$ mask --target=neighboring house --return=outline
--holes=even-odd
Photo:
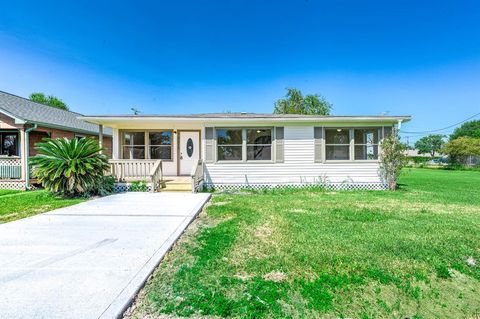
[[[203,179],[204,185],[218,189],[238,189],[246,186],[256,188],[289,185],[295,187],[316,184],[324,184],[332,188],[383,189],[387,187],[380,176],[378,159],[381,139],[392,131],[394,126],[410,120],[410,116],[324,116],[235,113],[216,114],[172,115],[136,115],[86,116],[81,118],[89,122],[113,128],[112,156],[117,164],[122,162],[126,165],[138,164],[162,160],[162,174],[167,177],[200,174]],[[117,177],[127,176],[128,172],[124,169]]]
[[[62,137],[72,138],[91,137],[98,137],[99,134],[104,135],[102,139],[106,154],[111,156],[111,129],[99,133],[99,126],[77,119],[81,114],[63,110],[35,102],[4,92],[0,91],[0,189],[26,189],[29,185],[28,157],[36,155],[35,144],[47,137],[55,138]]]

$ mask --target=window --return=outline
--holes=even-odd
[[[234,160],[241,161],[243,157],[242,156],[242,150],[243,146],[242,144],[243,140],[242,135],[243,129],[216,129],[217,143],[217,161],[225,161]]]
[[[325,129],[326,149],[326,160],[350,160],[350,130],[342,128],[336,128],[334,129]]]
[[[379,129],[374,128],[370,129],[355,129],[354,132],[355,156],[355,160],[371,160],[378,159],[378,149],[379,133]]]
[[[271,160],[272,146],[272,129],[247,129],[247,160]]]
[[[7,132],[3,133],[0,133],[0,156],[17,156],[19,155],[18,150],[18,134],[16,133]]]
[[[123,159],[145,159],[145,132],[124,132],[122,147],[123,151]]]
[[[172,160],[172,131],[163,131],[161,132],[149,132],[149,149],[150,158],[153,159]]]

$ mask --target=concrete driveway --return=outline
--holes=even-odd
[[[127,193],[115,195],[56,210],[29,218],[0,225],[0,318],[115,318],[119,316],[168,250],[209,199],[209,194],[165,193]]]

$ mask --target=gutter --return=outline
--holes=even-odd
[[[29,133],[34,130],[38,128],[38,125],[35,123],[33,123],[33,127],[29,128],[25,130],[25,151],[24,155],[25,161],[25,168],[24,166],[25,172],[25,183],[26,189],[30,189],[30,173],[28,161],[29,155]]]

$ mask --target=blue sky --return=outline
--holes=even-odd
[[[475,1],[319,1],[314,0],[278,1],[184,1],[125,1],[121,2],[101,1],[11,1],[3,3],[0,13],[0,90],[27,97],[34,90],[56,95],[68,103],[73,110],[86,114],[108,114],[131,113],[130,108],[136,107],[146,114],[238,111],[271,113],[275,99],[283,97],[286,87],[296,87],[307,93],[320,93],[334,104],[333,115],[379,114],[386,111],[393,115],[411,114],[415,119],[404,128],[409,131],[423,131],[447,126],[480,112],[480,5]]]

